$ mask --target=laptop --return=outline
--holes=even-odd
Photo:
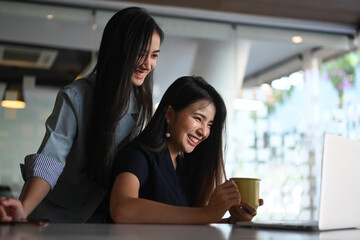
[[[360,227],[360,142],[332,134],[326,133],[325,136],[323,150],[320,198],[319,206],[318,221],[314,222],[261,222],[257,221],[251,222],[237,222],[235,226],[262,228],[282,229],[303,230],[309,230],[316,231],[355,228]]]

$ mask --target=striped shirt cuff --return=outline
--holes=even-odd
[[[38,177],[44,179],[50,185],[51,189],[53,189],[59,177],[63,170],[63,166],[58,162],[52,158],[41,154],[30,154],[32,155],[27,155],[25,158],[25,164],[21,166],[21,170],[23,178],[25,181],[28,179],[32,177]]]

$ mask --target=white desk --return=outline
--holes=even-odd
[[[249,239],[247,240],[269,239],[280,240],[284,239],[297,240],[339,239],[343,240],[352,239],[360,239],[360,229],[320,232],[289,231],[277,230],[269,230],[249,229],[236,227],[226,224],[198,225],[144,225],[140,224],[136,225],[106,224],[50,224],[45,227],[40,227],[28,225],[18,225],[14,226],[4,225],[0,225],[0,240],[60,240],[77,239],[75,240],[111,239],[122,240],[120,239],[139,240],[143,239],[154,240],[182,240],[203,239],[210,240],[214,239],[218,240]]]

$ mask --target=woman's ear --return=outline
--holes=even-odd
[[[172,107],[173,106],[169,105],[166,111],[166,121],[169,122],[173,122],[175,116],[175,112]]]

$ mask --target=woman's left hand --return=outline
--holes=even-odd
[[[257,209],[249,203],[242,201],[241,203],[242,207],[236,207],[234,206],[229,209],[229,211],[231,215],[231,223],[233,223],[239,221],[251,221],[257,214]],[[263,203],[263,199],[259,199],[259,206],[262,206],[264,202]]]

